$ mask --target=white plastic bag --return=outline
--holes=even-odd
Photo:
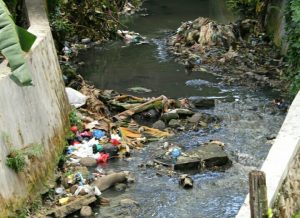
[[[69,87],[66,87],[66,91],[68,99],[70,104],[76,108],[78,108],[84,105],[85,104],[88,97],[77,91],[76,90]]]

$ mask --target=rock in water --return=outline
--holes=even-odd
[[[166,127],[165,123],[161,120],[159,120],[155,122],[152,126],[153,128],[161,130],[164,130]]]
[[[80,161],[80,164],[87,167],[93,167],[97,165],[97,162],[94,158],[90,157],[84,157],[86,158],[82,158]]]
[[[92,210],[90,206],[83,206],[80,211],[80,216],[83,217],[91,217],[92,215]]]
[[[139,205],[138,202],[135,201],[130,199],[123,199],[120,201],[120,205],[123,206],[138,206]]]
[[[168,123],[169,126],[173,128],[180,127],[181,124],[179,120],[171,119],[173,120],[169,120],[171,121]]]
[[[125,190],[127,187],[127,185],[123,183],[119,183],[115,185],[115,190],[117,191],[121,191],[119,192],[124,191],[125,191]]]
[[[198,113],[194,114],[191,118],[190,116],[187,120],[189,121],[187,122],[194,123],[196,124],[197,123],[199,123],[199,122],[203,116],[202,113]]]
[[[195,106],[197,108],[210,108],[215,106],[215,99],[211,98],[197,97],[191,97],[190,99],[189,97],[189,102]]]
[[[181,174],[179,181],[179,183],[183,188],[188,189],[193,187],[193,179],[189,176],[186,174],[182,175]]]
[[[161,119],[162,120],[165,122],[167,122],[173,119],[179,119],[179,115],[175,112],[170,113],[169,111],[168,113],[166,113],[162,114]]]

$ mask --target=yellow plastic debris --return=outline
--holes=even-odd
[[[69,199],[69,197],[67,197],[59,199],[59,203],[60,205],[64,205],[68,203]]]

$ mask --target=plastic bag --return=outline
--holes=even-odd
[[[85,104],[88,97],[77,91],[76,90],[69,87],[66,87],[66,93],[70,104],[76,108],[78,108],[84,105]]]
[[[97,163],[107,163],[109,158],[109,154],[105,153],[100,153],[100,155],[98,159],[97,158]]]

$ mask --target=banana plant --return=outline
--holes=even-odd
[[[26,30],[20,27],[15,24],[9,11],[5,3],[1,0],[0,1],[0,51],[5,58],[7,59],[12,72],[12,79],[21,85],[30,85],[32,81],[31,76],[30,70],[26,62],[25,57],[25,52],[29,51],[36,38],[37,37],[30,33]]]

